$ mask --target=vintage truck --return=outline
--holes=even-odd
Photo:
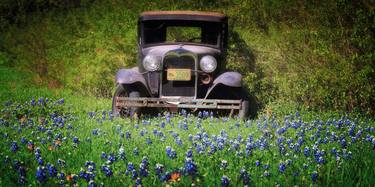
[[[202,110],[213,111],[221,114],[225,113],[243,118],[248,116],[249,106],[248,95],[241,83],[242,75],[237,72],[226,72],[225,69],[228,34],[228,18],[224,14],[213,12],[185,11],[148,11],[140,14],[138,22],[138,66],[130,69],[120,69],[116,75],[116,90],[113,97],[112,109],[115,115],[125,117],[136,113],[139,114],[148,109],[167,109],[171,110],[188,109],[193,111]]]

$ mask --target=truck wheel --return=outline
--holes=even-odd
[[[241,103],[241,109],[239,110],[238,117],[241,119],[246,119],[248,117],[249,113],[249,101],[245,100],[244,99]]]
[[[137,91],[129,89],[130,90],[125,90],[124,86],[119,84],[116,88],[116,90],[113,97],[112,104],[112,111],[115,116],[119,116],[123,118],[130,116],[133,117],[133,115],[138,114],[139,114],[140,110],[140,107],[120,107],[122,108],[116,107],[116,101],[117,97],[124,97],[135,98],[140,97],[140,93]]]
[[[240,97],[242,100],[241,105],[241,109],[239,110],[238,117],[241,119],[247,119],[245,118],[249,117],[249,95],[247,91],[245,90],[247,89],[242,88]]]

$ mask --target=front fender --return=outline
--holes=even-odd
[[[220,75],[213,81],[213,85],[209,88],[206,94],[205,98],[209,98],[208,97],[213,89],[219,85],[223,85],[231,87],[241,87],[241,84],[242,76],[240,73],[236,72],[226,72]]]
[[[149,90],[146,81],[143,76],[139,71],[138,67],[133,67],[135,68],[127,69],[121,69],[117,72],[115,80],[117,85],[118,84],[131,85],[140,83],[142,85],[143,89],[147,90],[148,94],[149,92]]]
[[[133,67],[135,68],[127,69],[121,69],[117,72],[116,77],[116,84],[135,84],[133,83],[139,82],[143,84],[145,86],[147,85],[145,80],[142,74],[138,72],[138,67]]]
[[[216,86],[218,84],[223,84],[227,86],[234,87],[241,87],[241,83],[242,75],[240,73],[236,72],[225,72],[216,78],[213,82],[213,86]]]

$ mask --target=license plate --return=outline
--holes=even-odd
[[[167,80],[174,81],[190,81],[191,79],[191,70],[189,69],[168,69],[167,72]]]

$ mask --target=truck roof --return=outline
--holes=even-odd
[[[181,20],[200,21],[221,22],[226,22],[228,17],[221,13],[215,12],[192,11],[147,11],[140,14],[139,19],[140,21],[157,20]]]

